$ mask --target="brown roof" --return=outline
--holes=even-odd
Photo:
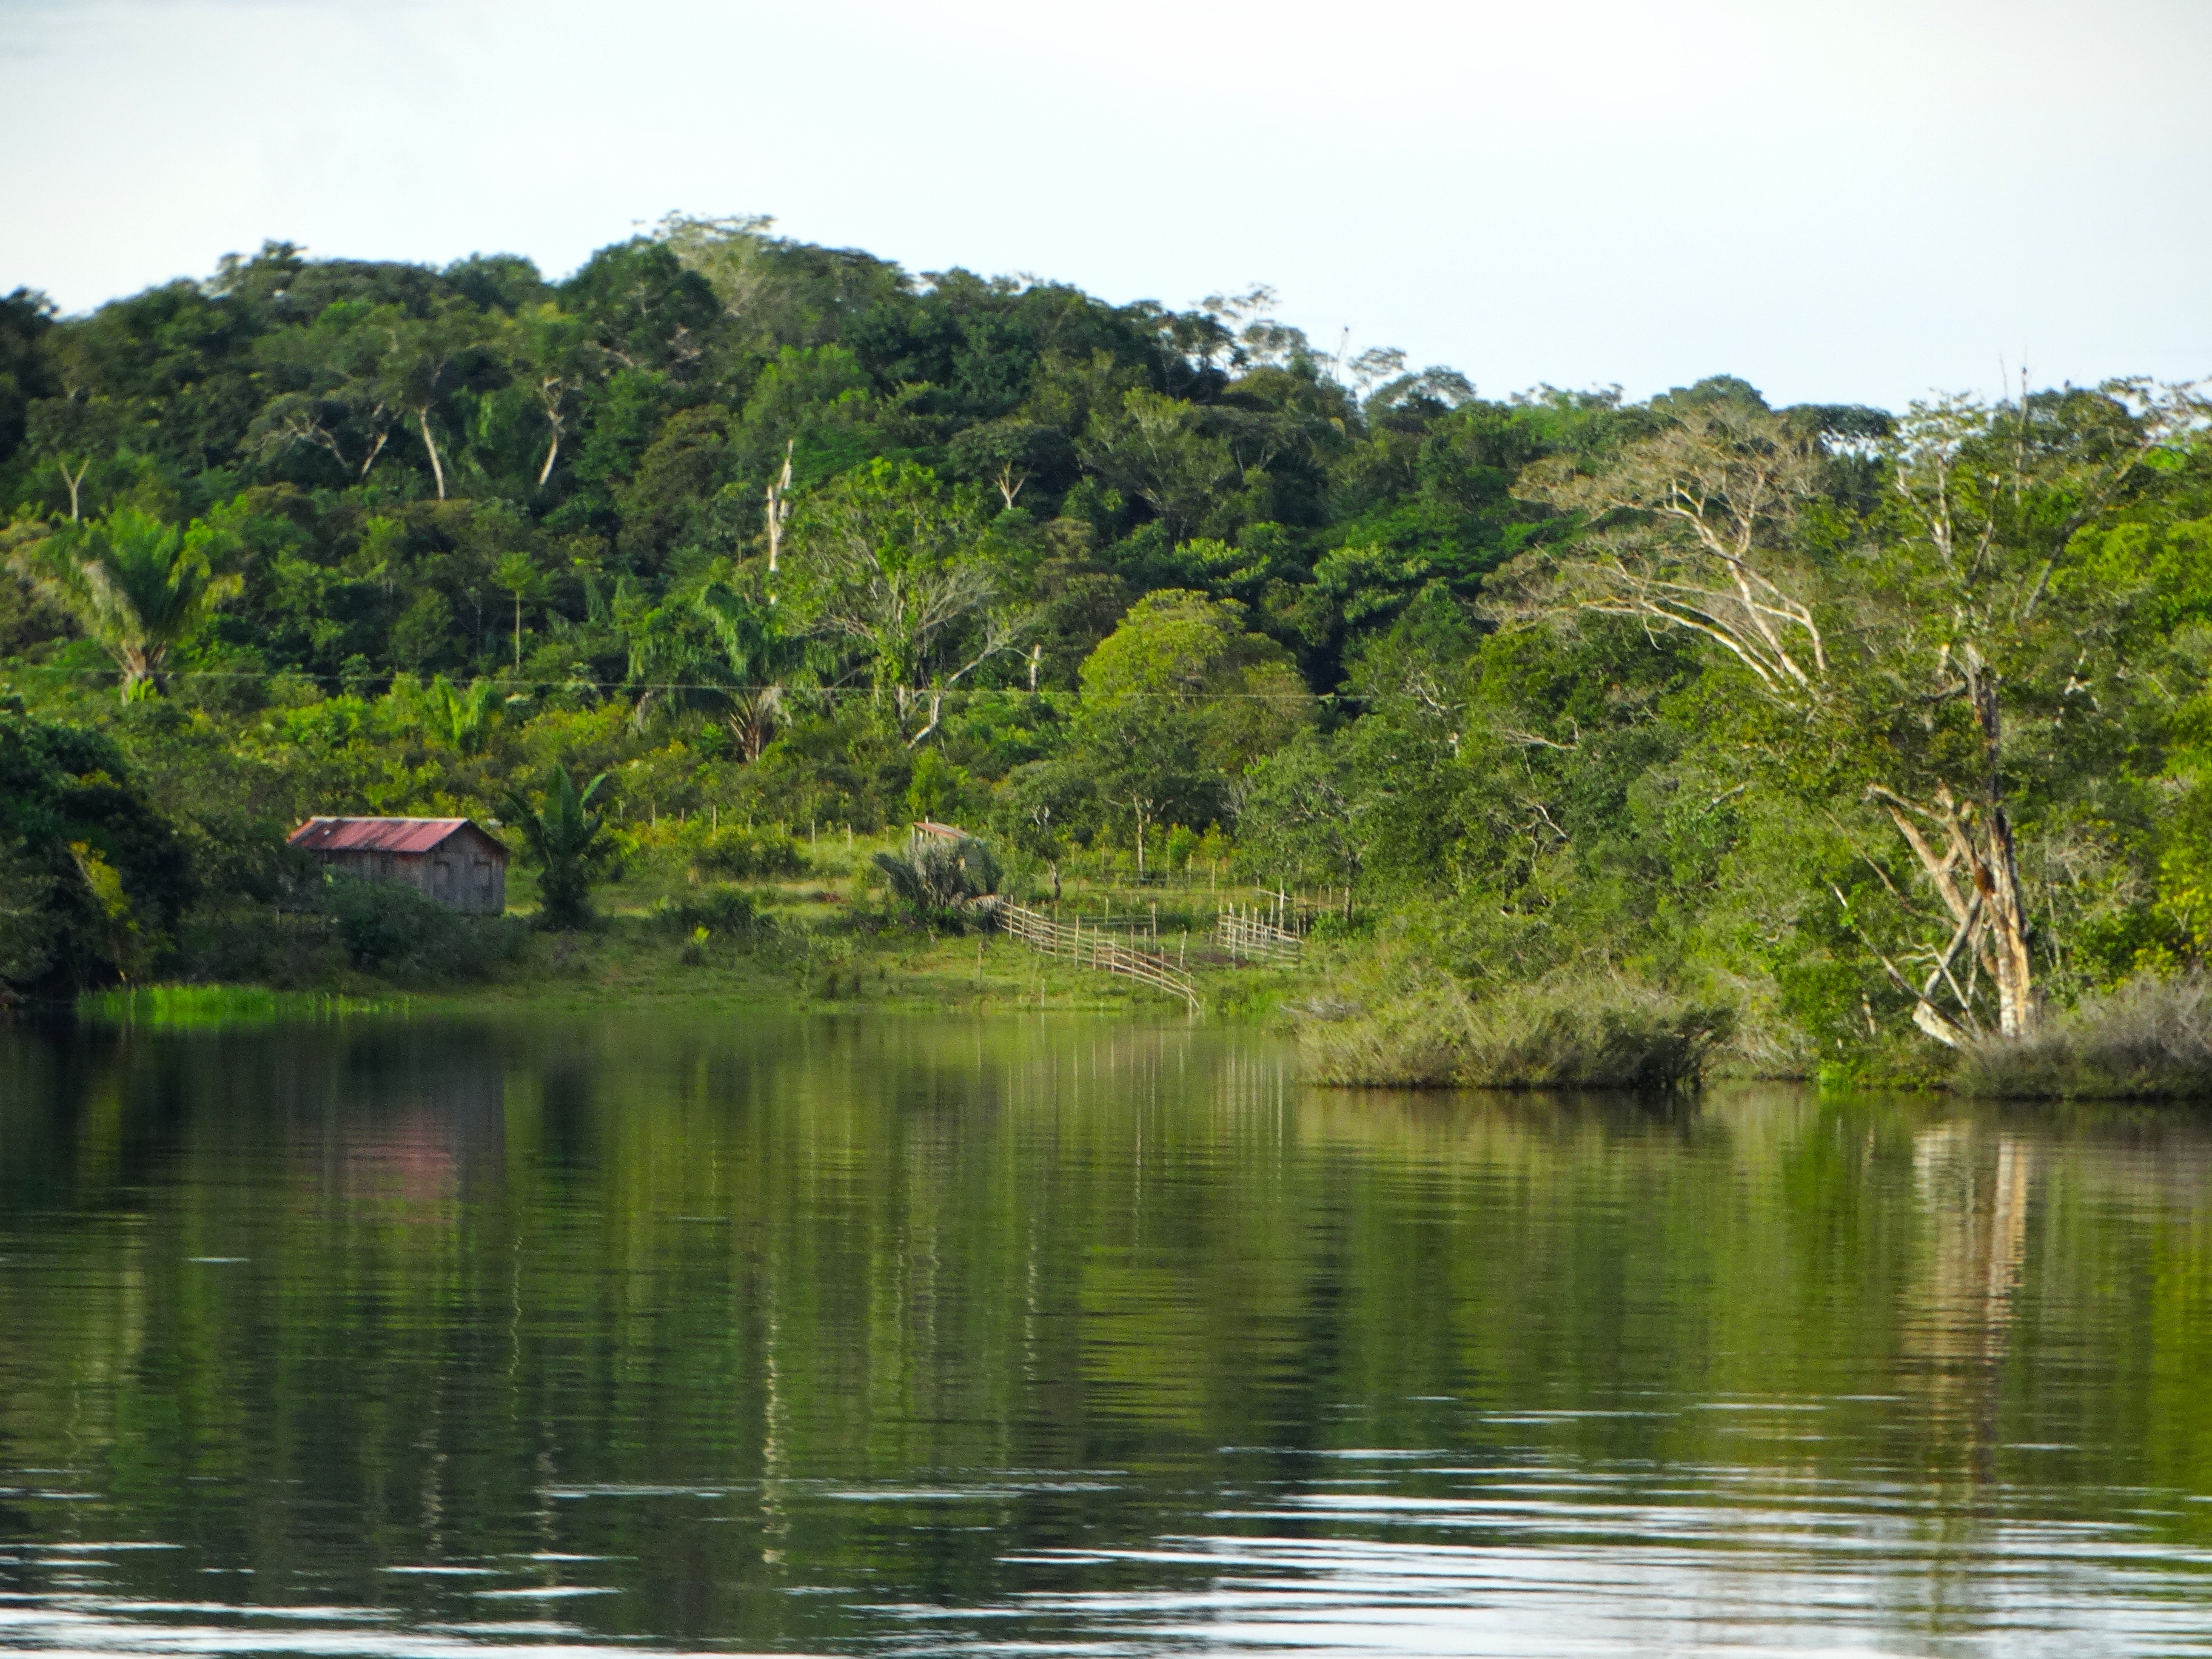
[[[477,828],[467,818],[354,817],[315,817],[299,828],[289,839],[289,844],[313,851],[368,851],[413,854],[428,854],[461,830]],[[496,848],[497,842],[478,829],[476,833]]]

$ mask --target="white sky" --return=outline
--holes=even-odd
[[[665,211],[773,213],[787,234],[875,252],[921,271],[952,264],[1067,279],[1109,298],[1178,303],[1263,280],[1320,344],[1389,345],[1468,373],[1483,392],[1620,383],[1635,397],[1717,371],[1743,374],[1778,399],[1902,403],[1932,389],[1992,388],[2024,358],[2038,381],[2212,374],[2211,5],[2205,0],[1384,0],[1252,7],[1198,0],[822,0],[778,6],[723,0],[0,0],[0,287],[42,287],[71,311],[284,237],[321,254],[445,260],[475,251],[525,252],[555,276]]]

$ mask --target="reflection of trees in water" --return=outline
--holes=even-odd
[[[1929,1235],[1925,1261],[1905,1299],[1900,1356],[1930,1420],[1961,1436],[1941,1454],[1956,1458],[1970,1482],[1991,1479],[2002,1366],[2010,1347],[2027,1243],[2027,1221],[2038,1159],[2036,1146],[2021,1134],[1988,1132],[1966,1119],[1923,1128],[1913,1139],[1914,1186]]]
[[[927,1528],[921,1504],[825,1504],[826,1480],[933,1485],[962,1469],[1127,1469],[1127,1497],[1030,1494],[1006,1511],[1073,1538],[1144,1492],[1250,1474],[1224,1448],[1267,1447],[1272,1472],[1326,1444],[1453,1444],[1481,1408],[1566,1407],[1562,1425],[1486,1430],[1608,1467],[1727,1468],[1792,1491],[1809,1471],[1856,1482],[1875,1455],[1928,1469],[1933,1524],[1977,1547],[2003,1376],[2038,1362],[2037,1336],[2099,1342],[2130,1310],[2094,1299],[2137,1254],[2145,1215],[2203,1215],[2204,1135],[2161,1117],[2154,1150],[2091,1115],[1929,1123],[1930,1101],[1859,1101],[1781,1086],[1717,1091],[1700,1099],[1366,1094],[1301,1088],[1279,1046],[1218,1028],[843,1018],[763,1024],[630,1018],[509,1028],[393,1030],[124,1057],[41,1073],[81,1151],[46,1160],[52,1188],[88,1202],[84,1174],[111,1155],[134,1231],[88,1239],[77,1304],[33,1307],[0,1278],[0,1326],[45,1331],[39,1389],[0,1402],[0,1431],[39,1449],[63,1443],[61,1379],[112,1376],[79,1422],[136,1467],[134,1491],[179,1492],[174,1470],[221,1468],[258,1492],[321,1494],[353,1528],[461,1552],[487,1518],[527,1516],[540,1546],[625,1553],[666,1602],[843,1565],[896,1574],[927,1541],[951,1583],[996,1569],[988,1532]],[[666,1522],[699,1559],[663,1552],[632,1500],[554,1498],[602,1482],[726,1487],[731,1508],[711,1534]],[[128,1401],[142,1352],[173,1364],[173,1384],[235,1412],[236,1432],[213,1449]],[[260,1159],[248,1267],[220,1281],[183,1266],[183,1239],[240,1226],[222,1173]],[[2212,1243],[2171,1230],[2170,1357]],[[1673,1409],[1684,1400],[1828,1399],[1819,1419]],[[2029,1374],[2004,1396],[2050,1417],[2081,1406]],[[2128,1355],[2098,1349],[2107,1398],[2126,1395]],[[264,1365],[299,1392],[242,1390],[237,1377]],[[2030,1199],[2042,1248],[2023,1291]],[[2187,1425],[2171,1403],[2146,1430]],[[1899,1391],[1913,1404],[1844,1402]]]
[[[1963,1118],[1921,1128],[1912,1140],[1913,1190],[1923,1224],[1919,1254],[1901,1298],[1897,1370],[1912,1413],[1920,1479],[1929,1484],[1919,1515],[1931,1541],[1920,1619],[1934,1632],[1979,1626],[1990,1613],[1990,1589],[1974,1571],[1993,1525],[2005,1364],[2012,1352],[2027,1251],[2029,1209],[2040,1159],[2034,1142]]]

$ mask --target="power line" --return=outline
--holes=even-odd
[[[548,691],[592,690],[603,696],[697,690],[728,696],[774,694],[797,698],[830,697],[963,699],[988,696],[1044,702],[1084,699],[1088,695],[1079,688],[1030,690],[1025,688],[818,686],[787,684],[744,685],[724,683],[565,680],[524,680],[504,676],[472,676],[466,684],[448,681],[457,690],[471,690],[478,684],[517,688],[532,696]],[[248,671],[179,669],[164,676],[173,681],[211,680],[269,682],[289,679],[343,686],[351,681],[402,678],[378,673],[354,676],[288,669],[258,674]],[[1162,699],[1182,703],[1229,702],[1282,702],[1297,700],[1297,693],[1115,691],[1097,695],[1115,702]],[[122,681],[124,672],[114,668],[64,668],[33,665],[28,676]],[[1327,702],[1373,702],[1371,695],[1346,691],[1303,694],[1314,701]]]

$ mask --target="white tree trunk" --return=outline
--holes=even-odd
[[[447,499],[447,487],[440,453],[433,437],[427,419],[427,407],[418,409],[418,427],[434,470],[437,497],[441,501]]]

